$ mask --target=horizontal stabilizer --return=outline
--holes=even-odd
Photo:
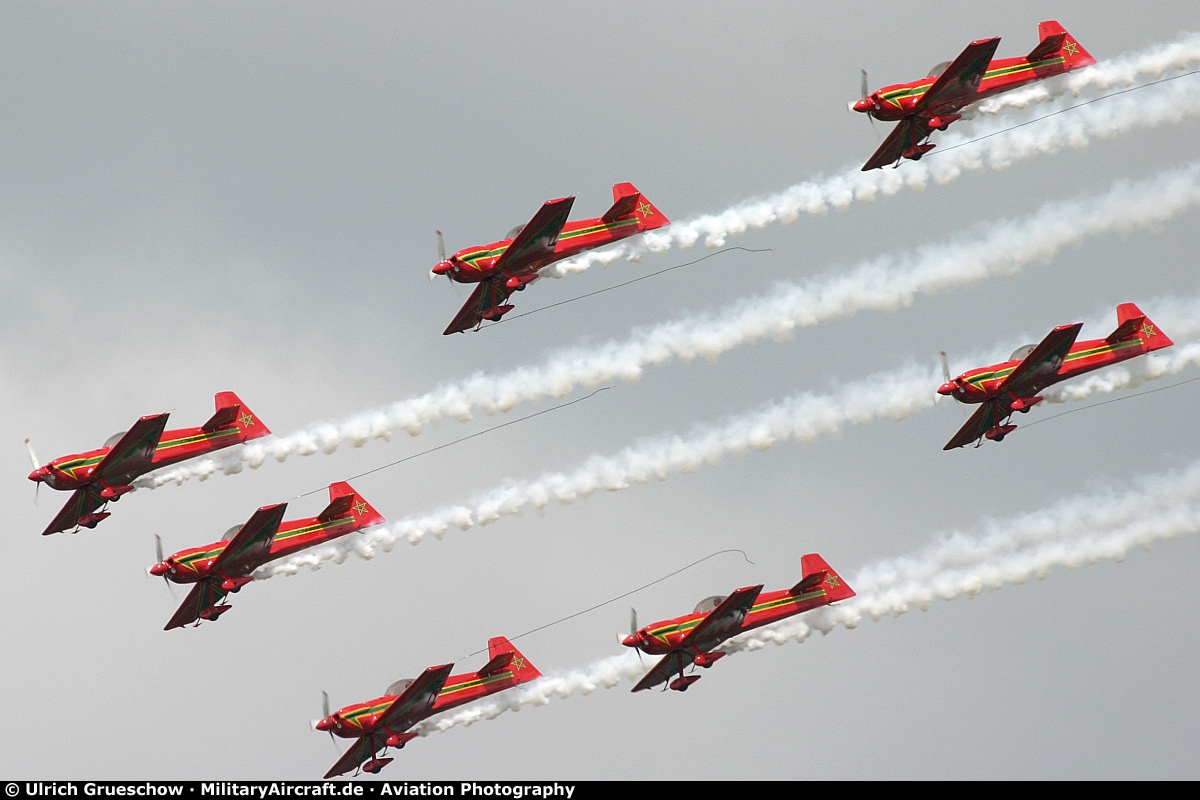
[[[1134,336],[1138,331],[1146,319],[1144,315],[1140,315],[1128,319],[1124,321],[1110,334],[1106,338],[1107,342],[1114,343]]]
[[[1039,61],[1061,49],[1067,33],[1065,31],[1044,38],[1025,58],[1031,62]]]
[[[218,409],[210,419],[201,426],[202,431],[210,432],[222,428],[234,423],[241,409],[241,404],[230,405]]]
[[[641,198],[640,192],[630,183],[615,184],[613,188],[614,198],[614,205],[600,218],[605,222],[612,222],[632,214]]]
[[[481,676],[489,676],[497,673],[505,669],[512,663],[514,656],[513,652],[502,653],[491,659],[484,667],[480,669],[478,674]]]

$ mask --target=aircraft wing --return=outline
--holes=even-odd
[[[428,668],[405,689],[379,717],[377,727],[386,727],[394,733],[404,731],[428,714],[450,674],[453,667],[452,663]]]
[[[327,779],[343,774],[357,768],[363,763],[373,758],[377,749],[377,743],[374,736],[368,735],[355,740],[349,748],[323,777]]]
[[[1040,378],[1057,372],[1075,341],[1082,327],[1082,322],[1069,325],[1056,327],[1030,352],[997,389],[998,392],[1006,392],[1012,394],[1019,394]]]
[[[547,201],[531,220],[517,235],[497,260],[495,267],[497,271],[515,274],[528,270],[529,265],[553,253],[574,201],[574,196],[555,200]]]
[[[728,596],[694,628],[684,640],[682,645],[707,650],[737,633],[763,587],[760,585],[737,590]]]
[[[995,38],[972,42],[964,50],[942,73],[921,98],[914,110],[918,112],[934,107],[945,101],[969,97],[975,94],[997,48],[1001,38]]]
[[[76,527],[80,518],[99,510],[106,502],[99,496],[99,489],[94,483],[75,490],[68,501],[44,531],[42,535],[49,535],[54,533],[71,529]]]
[[[169,630],[187,625],[197,621],[202,612],[217,605],[225,597],[226,592],[220,588],[220,581],[211,579],[206,579],[196,583],[176,612],[164,628],[164,630]]]
[[[474,291],[445,331],[444,335],[466,331],[479,325],[483,320],[483,314],[487,309],[504,304],[512,292],[505,284],[503,280],[487,280],[479,283]]]
[[[124,481],[128,476],[141,474],[150,471],[152,464],[152,459],[160,440],[169,415],[164,413],[140,418],[109,451],[97,466],[91,477],[95,480],[114,478]]]
[[[900,160],[904,151],[921,143],[930,134],[930,130],[919,117],[908,117],[900,121],[863,167],[862,172],[890,165]]]
[[[692,651],[684,649],[671,652],[658,661],[651,669],[635,686],[631,691],[635,692],[652,688],[666,682],[694,663],[694,655]]]
[[[214,563],[213,568],[227,575],[238,573],[244,574],[256,568],[270,549],[287,507],[287,502],[258,509],[221,552]]]
[[[948,450],[964,446],[976,442],[990,429],[1000,424],[1007,415],[1001,407],[998,400],[993,399],[985,402],[978,408],[943,449]]]

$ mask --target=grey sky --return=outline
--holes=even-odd
[[[964,529],[1191,463],[1200,449],[1194,418],[1197,384],[1072,415],[976,450],[940,450],[966,415],[949,403],[905,421],[858,425],[808,446],[785,444],[690,474],[521,516],[378,556],[248,586],[219,624],[163,633],[177,601],[145,574],[158,532],[169,552],[213,541],[254,511],[553,403],[407,436],[126,497],[95,531],[38,537],[67,495],[42,489],[36,508],[21,439],[31,436],[42,460],[95,447],[143,414],[171,411],[171,428],[200,424],[219,390],[235,390],[276,433],[383,405],[468,375],[538,363],[556,348],[627,338],[634,329],[929,241],[1188,162],[1197,156],[1195,118],[1063,152],[729,240],[772,253],[735,253],[474,335],[440,336],[468,291],[428,277],[440,227],[451,250],[497,239],[550,198],[576,193],[575,216],[600,215],[616,182],[632,181],[672,219],[683,219],[863,162],[878,144],[866,120],[845,111],[865,67],[874,86],[915,79],[974,39],[1001,35],[1000,57],[1029,52],[1039,19],[1057,19],[1101,61],[1197,29],[1193,4],[1175,1],[1133,16],[1127,3],[881,4],[436,4],[0,4],[0,402],[8,434],[0,455],[10,522],[0,550],[5,727],[2,773],[27,778],[319,778],[338,754],[310,727],[325,688],[336,707],[378,696],[391,683],[619,594],[721,548],[744,548],[756,565],[722,556],[631,599],[645,622],[688,612],[700,598],[758,582],[780,589],[797,581],[801,553],[818,552],[843,573],[921,548],[943,530]],[[1022,585],[723,661],[686,695],[602,690],[413,741],[379,777],[394,779],[485,778],[1196,778],[1198,541],[1186,539]],[[1055,325],[1094,318],[1121,302],[1197,296],[1195,211],[1152,231],[1094,237],[1021,274],[922,298],[894,314],[867,312],[727,353],[716,362],[669,363],[591,400],[353,482],[389,520],[421,514],[501,484],[616,451],[643,436],[687,431],[801,390],[820,391],[949,351],[954,373],[973,367],[955,356],[1037,339]],[[543,673],[583,666],[619,651],[628,600],[517,642]],[[516,299],[521,312],[696,258],[698,247],[537,283]],[[288,516],[316,514],[321,496],[294,500]]]

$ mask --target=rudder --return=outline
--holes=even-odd
[[[246,441],[270,435],[270,431],[257,415],[233,392],[229,391],[215,393],[216,413],[205,426],[206,430],[214,421],[229,420],[214,427],[222,427],[226,424],[236,425],[239,431],[239,441]]]
[[[511,656],[508,666],[512,671],[516,683],[524,683],[540,678],[541,674],[535,666],[505,637],[492,637],[488,642],[489,660],[494,661],[498,658]]]
[[[1111,342],[1133,338],[1137,338],[1141,340],[1147,352],[1165,348],[1174,345],[1173,341],[1133,303],[1122,303],[1117,306],[1118,327],[1105,340]]]
[[[1086,49],[1055,20],[1039,22],[1039,40],[1043,41],[1059,35],[1063,35],[1063,42],[1057,50],[1064,58],[1064,65],[1068,71],[1095,64],[1096,60]]]
[[[667,225],[671,222],[630,182],[614,184],[613,189],[614,205],[600,218],[607,223],[631,217],[636,218],[639,231],[653,230]]]
[[[330,504],[317,516],[322,520],[327,520],[348,512],[352,514],[357,528],[364,528],[368,526],[384,522],[385,518],[377,511],[358,493],[346,482],[334,482],[329,487]]]
[[[835,602],[855,596],[855,592],[827,563],[820,555],[814,553],[802,556],[801,563],[803,579],[791,590],[795,592],[814,589],[823,585],[830,603]]]

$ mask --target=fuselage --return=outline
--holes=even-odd
[[[763,626],[829,603],[827,590],[824,584],[818,588],[799,594],[794,594],[789,590],[760,593],[738,630],[735,634]],[[699,623],[707,617],[708,613],[696,612],[691,614],[657,622],[642,628],[624,640],[626,646],[635,647],[651,655],[663,655],[679,649],[685,639]],[[693,642],[700,650],[718,646],[719,642]],[[827,579],[830,587],[836,586],[840,579],[831,573]]]
[[[328,520],[313,518],[293,520],[282,523],[274,537],[269,551],[260,559],[248,566],[244,574],[248,574],[261,565],[316,545],[330,541],[362,528],[351,513]],[[231,540],[222,540],[204,546],[178,551],[150,569],[151,574],[164,576],[173,582],[181,584],[198,582],[214,575],[213,565]]]
[[[636,216],[608,222],[596,218],[565,223],[552,254],[523,264],[515,274],[505,272],[503,278],[517,278],[536,275],[538,271],[547,265],[592,249],[612,243],[636,234],[647,228]],[[435,272],[449,275],[453,280],[463,283],[475,283],[501,275],[496,265],[500,257],[514,240],[504,239],[486,245],[460,250],[435,268]]]
[[[970,104],[1000,93],[1021,87],[1029,83],[1063,73],[1068,70],[1065,57],[1059,52],[1043,59],[1032,62],[1023,57],[992,60],[977,89],[972,93],[948,98],[925,107],[921,113],[932,116],[942,116],[956,112]],[[912,115],[925,94],[938,78],[934,75],[909,83],[886,86],[854,104],[854,110],[863,111],[882,121],[897,121]]]
[[[251,413],[242,411],[235,426],[206,431],[199,427],[165,431],[156,446],[149,469],[112,476],[105,481],[110,485],[130,482],[140,474],[235,445],[269,432]],[[99,449],[57,458],[36,469],[28,476],[30,480],[43,483],[56,490],[74,490],[91,482],[93,472],[112,448],[104,447]],[[257,434],[256,427],[265,432]]]
[[[375,733],[400,734],[422,719],[512,687],[520,683],[514,670],[504,669],[486,677],[475,672],[449,676],[430,709],[422,715],[402,720],[387,730],[378,725],[380,717],[400,695],[385,695],[367,702],[344,707],[317,723],[317,730],[330,731],[343,738],[357,738]]]
[[[1075,343],[1069,350],[1061,365],[1055,370],[1049,370],[1021,394],[1031,396],[1042,389],[1075,376],[1141,355],[1150,350],[1139,337],[1111,343],[1103,339],[1089,340]],[[1022,361],[1023,357],[966,372],[949,382],[942,385],[938,390],[940,394],[954,397],[961,402],[971,404],[982,403],[996,396],[1000,386]]]

